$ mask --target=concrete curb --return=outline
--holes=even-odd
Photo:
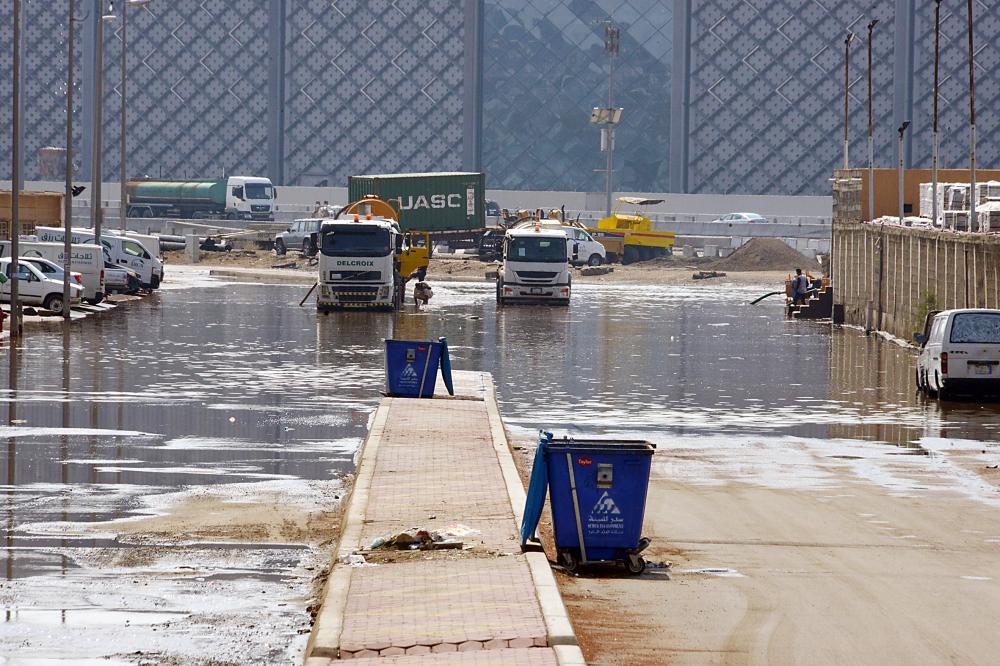
[[[352,569],[345,565],[338,565],[339,561],[358,549],[368,505],[370,488],[376,462],[378,450],[388,417],[390,401],[381,402],[374,415],[371,430],[357,453],[358,468],[342,519],[338,549],[331,572],[321,598],[321,609],[310,635],[305,654],[307,663],[314,658],[339,658],[339,646],[343,625],[344,613],[350,588]]]
[[[557,662],[562,665],[571,666],[585,664],[573,628],[546,555],[541,552],[529,552],[525,554],[547,631],[548,645],[555,648]],[[494,449],[498,458],[514,514],[519,534],[523,518],[523,510],[526,500],[526,494],[511,453],[509,444],[500,414],[494,384],[490,381],[487,387],[486,403]]]

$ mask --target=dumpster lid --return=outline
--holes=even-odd
[[[561,439],[553,439],[548,444],[549,448],[598,449],[612,449],[616,451],[644,451],[653,452],[656,448],[656,444],[643,440],[603,439],[576,439],[565,437]]]

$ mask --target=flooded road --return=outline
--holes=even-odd
[[[160,294],[73,327],[71,334],[35,332],[24,340],[14,369],[0,361],[17,386],[5,394],[6,426],[0,426],[0,509],[3,515],[0,664],[32,663],[41,658],[77,663],[296,663],[304,647],[309,604],[337,533],[335,511],[382,384],[382,339],[449,339],[455,368],[493,372],[506,423],[517,439],[532,439],[539,427],[563,433],[646,437],[662,448],[690,452],[659,464],[654,474],[709,485],[735,478],[772,487],[822,487],[830,477],[818,459],[850,465],[872,482],[907,492],[922,492],[927,477],[947,475],[948,489],[992,502],[995,490],[940,453],[960,446],[980,461],[999,459],[997,406],[939,405],[915,396],[910,353],[893,344],[820,325],[784,321],[779,303],[746,304],[768,289],[691,287],[577,286],[571,308],[508,307],[498,311],[488,284],[440,284],[428,309],[400,314],[344,313],[319,317],[308,307],[296,307],[305,287],[232,284],[208,280],[204,271],[175,269]]]

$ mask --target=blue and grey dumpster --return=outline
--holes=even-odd
[[[448,355],[447,340],[442,337],[438,342],[426,341],[385,340],[385,350],[386,394],[394,397],[433,398],[439,366],[442,371],[444,381],[450,395],[454,395],[450,362]]]
[[[647,566],[640,554],[649,544],[649,540],[641,536],[651,461],[656,446],[646,441],[553,439],[551,433],[543,433],[535,456],[521,536],[523,545],[533,539],[548,489],[550,496],[555,544],[560,561],[570,572],[588,563],[616,561],[623,563],[631,574],[640,574]]]

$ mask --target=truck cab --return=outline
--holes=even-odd
[[[563,228],[543,228],[540,224],[526,228],[510,229],[505,234],[502,250],[502,262],[497,275],[496,299],[499,305],[518,302],[569,305],[571,293],[571,278],[569,268],[569,241]]]
[[[259,177],[233,176],[228,178],[227,189],[227,218],[264,221],[273,221],[276,197],[276,191],[269,178]]]

